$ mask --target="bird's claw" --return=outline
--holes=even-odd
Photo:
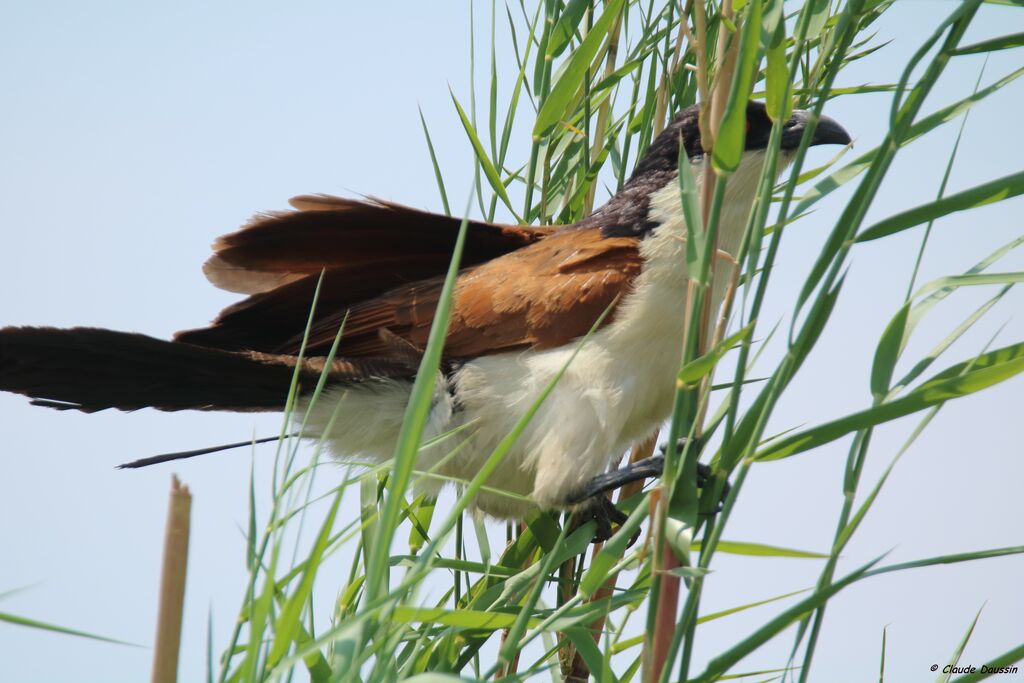
[[[577,526],[592,520],[598,525],[591,543],[603,543],[612,537],[616,531],[613,526],[621,527],[628,518],[609,498],[604,495],[599,494],[591,497],[576,508],[574,515]],[[641,531],[637,531],[628,543],[630,547],[636,542]]]
[[[621,525],[627,517],[607,498],[605,494],[633,482],[659,476],[663,473],[666,445],[660,447],[661,454],[628,464],[616,470],[596,475],[566,502],[579,508],[581,523],[593,519],[598,525],[595,542],[607,540],[612,534],[612,523]],[[713,470],[709,465],[697,462],[696,487],[703,488],[713,477]],[[725,481],[720,499],[716,507],[710,514],[717,514],[722,508],[730,490],[729,482]],[[689,441],[683,437],[677,443],[677,452],[683,452]],[[695,445],[699,449],[703,446],[698,441]],[[630,545],[637,540],[635,536]]]

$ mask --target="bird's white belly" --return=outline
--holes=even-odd
[[[604,471],[612,457],[622,453],[633,442],[653,432],[666,417],[671,406],[674,369],[678,367],[679,353],[659,353],[652,344],[646,349],[649,362],[637,366],[616,347],[614,329],[599,332],[586,342],[572,360],[575,344],[549,350],[488,356],[465,364],[453,377],[456,401],[453,425],[465,428],[466,447],[442,469],[448,475],[468,479],[473,477],[500,442],[512,431],[562,369],[567,368],[488,482],[490,488],[503,489],[518,495],[518,499],[490,490],[477,496],[476,506],[494,516],[519,516],[532,505],[547,509],[566,507],[568,497],[581,489],[592,477]]]
[[[643,306],[622,304],[616,320],[590,336],[573,359],[578,342],[554,349],[510,352],[481,357],[464,363],[448,378],[439,375],[425,441],[456,429],[457,433],[421,451],[417,470],[431,473],[418,480],[418,490],[435,493],[449,479],[471,480],[503,439],[511,433],[563,367],[567,368],[474,501],[474,506],[495,517],[518,517],[534,506],[546,509],[566,507],[567,499],[633,444],[654,433],[670,413],[680,358],[684,296],[674,287],[646,293]],[[412,384],[408,381],[386,380],[330,390],[313,409],[305,432],[310,436],[323,435],[334,410],[339,413],[327,439],[333,453],[345,460],[383,461],[392,456]]]
[[[418,481],[417,489],[433,493],[451,478],[471,480],[503,439],[508,436],[567,364],[565,371],[474,501],[476,507],[496,517],[518,517],[531,508],[565,508],[567,498],[607,467],[611,457],[621,454],[632,444],[655,431],[668,414],[672,403],[673,377],[679,363],[678,340],[651,339],[640,354],[617,349],[614,324],[592,336],[572,359],[576,344],[543,351],[512,352],[482,357],[465,363],[450,378],[439,377],[425,441],[455,430],[456,434],[422,450],[416,470],[429,473]],[[325,435],[331,451],[345,461],[380,462],[392,457],[411,388],[411,382],[385,380],[328,390],[311,410],[305,434],[313,438]],[[327,428],[336,410],[337,416],[328,434]]]

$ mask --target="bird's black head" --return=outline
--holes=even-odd
[[[673,171],[678,168],[679,146],[681,139],[688,157],[692,159],[703,154],[698,121],[700,105],[694,105],[681,111],[652,143],[634,171],[634,178],[650,172]],[[763,102],[752,101],[747,104],[745,149],[750,152],[767,148],[772,127]],[[849,144],[851,139],[848,133],[833,119],[821,115],[810,145],[833,144]],[[784,124],[781,140],[781,149],[785,151],[795,150],[799,145],[811,113],[803,110],[795,110],[789,120]]]
[[[606,237],[648,235],[659,223],[648,215],[651,197],[677,178],[680,142],[691,160],[698,159],[703,153],[699,129],[699,106],[691,106],[679,112],[665,130],[657,136],[637,165],[630,179],[608,203],[579,223],[580,227],[599,226]],[[760,174],[761,160],[749,159],[750,163],[743,162],[728,184],[726,192],[726,208],[737,206],[741,216],[736,222],[744,224]],[[747,152],[757,152],[767,147],[772,127],[763,102],[750,102],[747,107],[745,148]],[[783,127],[780,144],[783,154],[777,167],[781,173],[798,146],[809,121],[810,112],[796,110]],[[848,144],[851,136],[835,121],[822,115],[809,144]]]

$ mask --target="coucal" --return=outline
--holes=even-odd
[[[613,456],[655,433],[670,413],[681,352],[687,284],[684,223],[677,176],[680,143],[692,162],[702,158],[697,106],[682,110],[650,146],[626,184],[605,205],[575,225],[530,227],[470,221],[426,439],[459,429],[455,437],[420,452],[419,470],[436,466],[443,477],[469,478],[531,406],[605,310],[609,311],[473,505],[496,517],[519,517],[532,507],[564,509],[622,480],[603,474]],[[259,215],[241,229],[218,239],[203,271],[215,286],[248,296],[221,312],[210,326],[178,333],[172,341],[105,329],[12,327],[0,329],[0,389],[30,396],[37,405],[90,412],[108,409],[267,411],[282,410],[298,357],[315,288],[322,275],[321,292],[299,372],[301,391],[314,389],[343,320],[344,329],[336,360],[326,369],[328,385],[309,417],[304,436],[321,439],[337,407],[337,419],[326,438],[335,456],[380,462],[392,457],[421,351],[425,346],[461,220],[378,200],[359,200],[317,195],[291,199],[292,211]],[[772,125],[761,103],[748,104],[744,157],[728,184],[722,208],[712,306],[720,305],[753,199]],[[779,173],[793,157],[810,116],[797,110],[782,129]],[[810,144],[849,144],[850,136],[835,120],[820,117]],[[633,477],[657,474],[659,461],[632,469]],[[519,494],[511,498],[490,489]]]

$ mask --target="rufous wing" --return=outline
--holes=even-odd
[[[223,310],[210,327],[178,333],[176,340],[212,348],[274,352],[305,327],[317,285],[322,280],[317,308],[325,315],[357,306],[400,287],[442,276],[447,270],[462,220],[374,199],[359,200],[317,195],[297,197],[290,201],[296,210],[260,215],[240,230],[218,239],[204,269],[211,282],[224,289],[251,294],[247,298]],[[540,241],[552,232],[552,228],[533,228],[469,221],[462,263],[470,268]]]
[[[520,348],[549,348],[565,344],[587,333],[602,314],[625,294],[642,267],[638,240],[630,237],[603,238],[599,229],[566,227],[556,231],[546,230],[538,234],[544,237],[481,263],[471,263],[461,271],[456,284],[445,351],[447,358],[466,358]],[[443,275],[438,274],[397,283],[378,293],[379,279],[371,286],[330,269],[324,274],[306,350],[307,355],[325,355],[345,320],[339,355],[345,358],[388,359],[394,354],[395,345],[389,336],[405,340],[413,349],[425,347],[443,285]],[[205,347],[283,354],[298,353],[319,275],[311,276],[254,295],[224,310],[211,327],[179,333],[176,340]],[[405,266],[395,266],[395,273],[406,273]]]
[[[598,229],[567,228],[527,247],[463,271],[457,279],[444,356],[455,359],[480,356],[518,348],[550,348],[564,345],[586,334],[600,317],[626,293],[642,265],[636,238],[603,238]],[[316,322],[306,345],[313,353],[330,347],[344,319],[344,329],[339,353],[346,357],[387,357],[387,344],[379,332],[382,328],[420,348],[425,347],[444,281],[439,277],[402,287],[348,309],[338,311]],[[277,352],[295,352],[301,343],[302,334],[296,334]]]

